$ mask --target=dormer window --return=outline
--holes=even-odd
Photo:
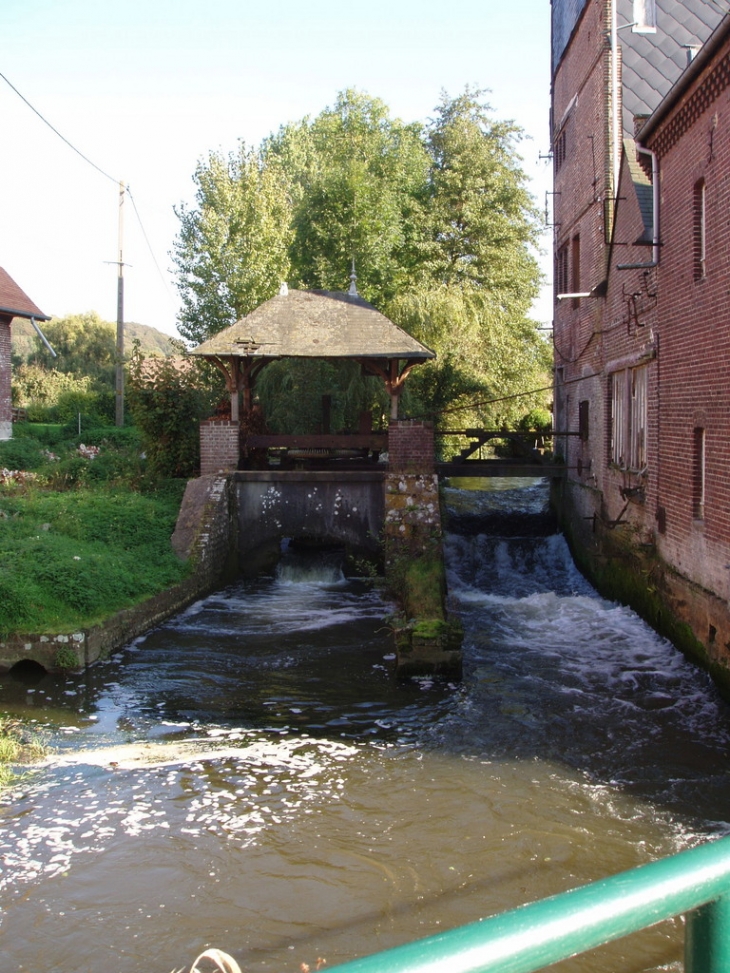
[[[633,0],[633,17],[632,32],[641,34],[656,33],[656,0]]]

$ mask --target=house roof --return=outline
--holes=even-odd
[[[8,315],[12,317],[33,318],[40,320],[49,320],[49,316],[44,314],[14,281],[4,269],[0,267],[0,315]]]
[[[194,349],[192,354],[204,357],[244,357],[256,359],[290,357],[360,359],[364,358],[426,360],[434,358],[436,354],[397,326],[360,296],[341,292],[298,290],[292,289],[265,302],[248,315]]]
[[[730,12],[722,20],[701,50],[692,61],[680,78],[658,105],[653,113],[640,130],[640,137],[643,142],[650,137],[668,114],[682,98],[727,41],[730,36]]]
[[[650,177],[641,165],[637,158],[636,142],[631,139],[624,139],[624,152],[632,185],[634,190],[642,221],[643,229],[640,239],[635,242],[651,243],[653,232],[653,187]]]
[[[622,56],[623,106],[623,131],[632,136],[634,132],[634,116],[651,115],[690,64],[689,49],[699,47],[705,43],[728,11],[728,0],[656,0],[656,33],[635,33],[628,27],[621,29],[623,24],[630,25],[633,19],[631,0],[619,0],[618,25]]]

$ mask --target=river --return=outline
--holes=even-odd
[[[0,954],[8,970],[70,973],[97,968],[116,973],[181,969],[210,944],[231,953],[246,971],[293,973],[323,957],[329,966],[485,916],[638,865],[730,830],[730,711],[709,679],[627,610],[600,598],[576,570],[560,535],[518,536],[515,514],[537,523],[547,495],[542,481],[494,482],[486,492],[465,483],[450,487],[446,495],[455,523],[503,515],[512,525],[509,538],[452,532],[446,543],[451,604],[465,621],[464,678],[460,685],[422,679],[400,684],[393,677],[393,649],[382,595],[365,582],[344,580],[337,561],[284,559],[279,575],[236,584],[195,605],[86,673],[58,676],[12,673],[0,678],[0,708],[21,718],[47,738],[51,756],[0,801]],[[575,973],[681,969],[682,924],[677,920],[560,966]]]

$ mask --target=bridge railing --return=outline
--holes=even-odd
[[[727,973],[730,969],[730,836],[496,916],[336,967],[338,973],[529,973],[680,914],[686,915],[685,950],[685,973]]]

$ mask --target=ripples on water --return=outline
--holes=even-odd
[[[45,726],[52,733],[56,760],[3,802],[0,949],[9,968],[74,972],[96,965],[123,972],[181,967],[209,944],[228,950],[248,969],[293,971],[323,955],[329,964],[391,946],[628,868],[727,829],[729,714],[709,680],[623,608],[601,600],[578,574],[559,535],[528,539],[451,535],[447,544],[450,596],[465,625],[465,679],[460,687],[423,680],[398,685],[392,678],[392,644],[383,618],[389,609],[376,590],[343,579],[336,564],[320,561],[314,577],[290,560],[279,576],[236,585],[191,608],[111,660],[81,676],[45,677],[33,686],[5,677],[0,683],[3,707]],[[674,969],[680,950],[678,929],[671,924],[564,966],[577,971]],[[502,510],[538,514],[546,500],[541,484],[486,493],[451,488],[447,502],[459,516]]]

